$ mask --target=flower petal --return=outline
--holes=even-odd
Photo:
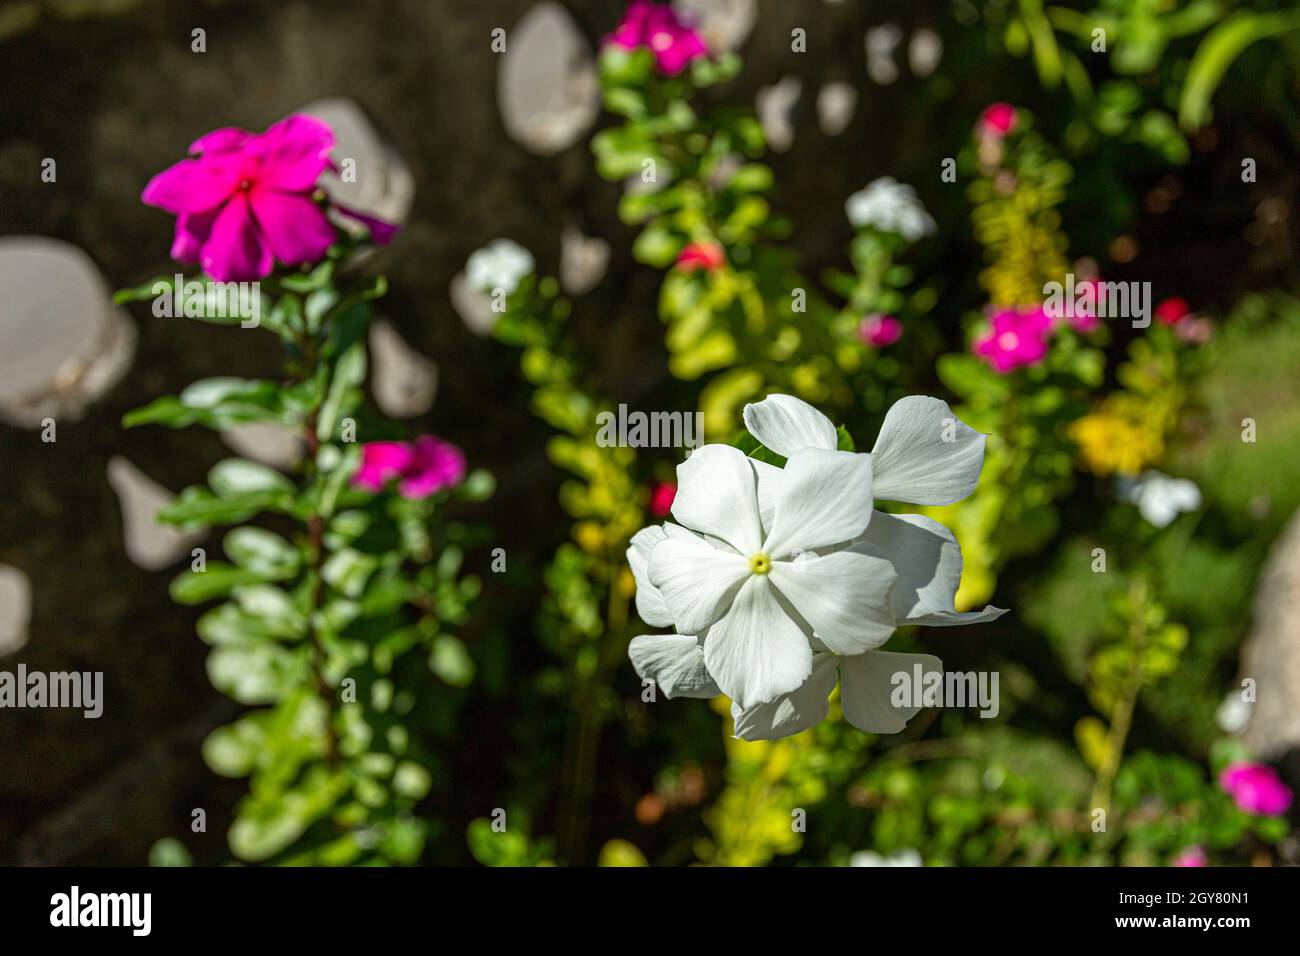
[[[337,233],[325,214],[317,204],[305,196],[259,187],[250,192],[249,201],[255,218],[275,258],[284,264],[293,265],[320,260],[337,238]]]
[[[956,612],[955,596],[960,584],[963,564],[960,547],[951,531],[938,522],[923,515],[876,513],[866,531],[850,546],[849,551],[882,557],[891,562],[899,576],[891,595],[891,604],[898,626],[950,626],[979,623],[996,619],[1006,611],[991,606],[977,612]]]
[[[799,687],[812,672],[812,650],[803,632],[781,607],[767,575],[748,575],[729,610],[709,629],[704,642],[704,658],[707,669],[724,693],[744,708],[768,702]],[[656,553],[670,542],[656,548]]]
[[[743,410],[743,417],[747,430],[767,448],[787,458],[804,448],[836,449],[838,438],[834,424],[814,407],[799,399],[785,394],[774,394],[757,403],[747,404]]]
[[[781,739],[810,728],[826,718],[829,708],[828,697],[834,688],[837,676],[837,658],[832,654],[816,654],[813,659],[813,673],[799,688],[770,702],[745,709],[733,702],[731,708],[735,736],[748,741]]]
[[[649,559],[654,546],[665,539],[666,533],[662,526],[654,525],[643,529],[632,537],[627,553],[627,559],[636,583],[636,605],[638,614],[645,623],[653,627],[668,627],[673,625],[672,616],[659,590],[652,585],[649,578]]]
[[[777,589],[812,628],[816,637],[830,650],[843,654],[859,654],[884,644],[896,628],[889,595],[897,579],[894,567],[885,558],[841,550],[827,555],[804,558],[791,562],[775,561],[769,576]]]
[[[206,212],[220,206],[238,189],[240,167],[237,161],[227,158],[218,157],[182,160],[151,178],[140,196],[144,203],[174,214]]]
[[[668,699],[680,697],[707,699],[718,696],[721,692],[706,670],[701,649],[695,636],[675,635],[646,635],[633,638],[629,645],[629,656],[639,677],[652,680]]]
[[[213,225],[212,231],[200,254],[201,267],[218,282],[262,279],[272,271],[273,261],[269,247],[262,241],[249,209],[246,194],[237,193],[220,212]]]
[[[217,153],[228,152],[240,149],[255,135],[249,131],[235,127],[224,127],[211,131],[190,144],[188,151],[192,154]]]
[[[867,733],[890,734],[899,732],[921,708],[910,704],[911,694],[903,695],[901,686],[897,692],[902,698],[896,707],[894,699],[896,693],[894,674],[907,674],[908,689],[914,679],[914,666],[920,663],[923,673],[942,672],[942,662],[934,656],[880,651],[872,651],[858,656],[840,658],[841,704],[846,719],[855,727]]]
[[[898,401],[888,411],[872,453],[875,478],[875,496],[882,499],[930,505],[951,504],[971,494],[977,485],[984,457],[985,436],[959,421],[946,403],[938,399],[924,396],[909,396]]]
[[[701,538],[667,537],[654,546],[649,563],[649,575],[652,586],[658,589],[679,631],[683,633],[700,633],[727,611],[745,579],[750,574],[747,560],[739,555],[720,550]]]
[[[191,263],[198,262],[202,245],[207,241],[219,210],[215,209],[202,213],[180,213],[176,220],[173,245],[170,252],[171,258],[180,262]]]
[[[800,551],[813,550],[851,541],[867,527],[872,515],[873,461],[869,455],[823,449],[805,448],[792,456],[782,473],[773,526],[762,549],[772,558],[788,558]]]
[[[683,526],[698,532],[714,536],[726,542],[743,555],[748,556],[758,552],[762,539],[756,492],[756,477],[747,457],[737,448],[719,444],[708,444],[694,451],[687,460],[677,467],[678,489],[671,512]]]
[[[756,495],[762,529],[765,536],[769,532],[774,522],[776,504],[781,478],[783,473],[782,469],[768,463],[750,458],[750,464],[754,471],[756,482]]]
[[[334,134],[329,126],[316,118],[300,114],[294,114],[272,125],[260,138],[260,144],[265,150],[259,179],[260,183],[285,191],[300,192],[312,189],[328,164],[328,154],[335,144]]]

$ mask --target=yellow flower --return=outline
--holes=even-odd
[[[1079,447],[1081,455],[1088,469],[1099,476],[1118,473],[1135,477],[1148,465],[1158,461],[1165,451],[1162,432],[1156,425],[1147,423],[1144,416],[1133,414],[1137,409],[1122,410],[1109,403],[1073,423],[1068,430],[1069,436]]]

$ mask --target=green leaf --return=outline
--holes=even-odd
[[[190,486],[157,513],[157,520],[170,524],[191,528],[220,524],[237,524],[263,510],[285,511],[292,501],[291,497],[280,492],[252,492],[235,495],[218,496],[208,489],[200,486]]]
[[[1207,34],[1198,47],[1188,68],[1179,103],[1179,120],[1184,129],[1195,131],[1209,121],[1211,99],[1231,64],[1246,48],[1259,40],[1272,37],[1300,27],[1300,14],[1271,14],[1239,12],[1223,21]]]
[[[173,600],[184,605],[195,605],[228,595],[237,587],[260,582],[263,578],[255,571],[218,562],[210,562],[204,571],[186,570],[171,581],[169,591]]]
[[[298,636],[305,635],[307,628],[306,619],[293,600],[284,590],[270,584],[258,583],[238,588],[234,595],[241,611],[248,616],[263,620],[270,626]]]
[[[239,566],[249,569],[270,580],[280,580],[291,576],[297,571],[301,563],[301,556],[298,550],[282,537],[266,530],[254,527],[242,527],[233,530],[226,535],[223,545],[226,552]]]
[[[326,561],[321,570],[322,576],[326,582],[349,598],[359,598],[364,591],[366,583],[379,564],[378,558],[352,549],[346,548],[335,553]]]
[[[246,459],[230,458],[217,463],[208,474],[209,485],[221,498],[231,498],[252,493],[280,492],[291,493],[296,489],[287,477],[272,468]]]
[[[347,401],[349,392],[357,387],[364,379],[367,362],[365,344],[359,341],[351,344],[342,354],[334,367],[329,389],[319,415],[317,427],[318,440],[324,442],[333,440],[338,422]]]
[[[261,705],[278,702],[285,692],[305,678],[308,669],[301,653],[278,644],[268,642],[220,644],[209,653],[206,663],[206,669],[213,686],[238,702],[247,705]]]

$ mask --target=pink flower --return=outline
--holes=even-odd
[[[1278,815],[1286,812],[1293,800],[1293,793],[1271,766],[1252,762],[1239,762],[1228,766],[1220,773],[1219,780],[1220,787],[1231,796],[1242,811],[1262,815]]]
[[[708,55],[707,45],[699,34],[679,18],[672,6],[654,3],[649,0],[633,0],[618,27],[604,42],[630,50],[646,47],[653,51],[659,71],[669,76],[678,76],[693,60]]]
[[[1001,139],[1014,130],[1016,123],[1016,108],[1011,104],[1004,102],[998,102],[988,106],[982,113],[977,124],[977,131],[984,137],[995,139]]]
[[[1174,335],[1183,342],[1192,345],[1201,345],[1213,338],[1214,326],[1210,319],[1195,315],[1189,315],[1177,323],[1174,327]]]
[[[858,330],[859,336],[863,342],[872,347],[879,348],[887,346],[901,339],[903,329],[900,321],[892,315],[878,314],[872,314],[863,319]]]
[[[653,517],[662,519],[669,515],[677,490],[677,484],[670,482],[658,482],[652,487],[650,505],[650,510]]]
[[[1020,367],[1034,364],[1043,359],[1048,352],[1048,341],[1052,328],[1052,320],[1041,306],[1001,309],[993,314],[988,332],[973,343],[973,353],[985,359],[998,374],[1006,374]]]
[[[400,493],[407,498],[424,498],[460,482],[465,473],[465,462],[463,454],[458,448],[432,435],[418,437],[414,442],[382,441],[366,443],[362,449],[362,462],[352,480],[353,485],[377,492],[382,491],[390,480],[398,479]]]
[[[335,144],[333,132],[323,121],[295,113],[258,135],[238,128],[222,128],[206,134],[189,146],[192,155],[154,176],[143,190],[142,201],[178,216],[171,256],[179,262],[197,262],[216,281],[248,281],[267,277],[277,261],[290,266],[321,260],[338,235],[314,194],[320,174],[331,164],[327,156]],[[366,222],[376,242],[386,242],[395,228],[337,206],[338,210]]]
[[[724,266],[726,262],[725,253],[721,246],[713,242],[694,241],[687,244],[678,255],[675,266],[685,271],[694,271],[698,269],[713,271]]]
[[[1174,867],[1191,867],[1196,868],[1208,866],[1208,857],[1203,847],[1197,846],[1191,846],[1182,850],[1175,858],[1170,865]]]
[[[1162,324],[1171,326],[1176,325],[1189,315],[1191,310],[1186,300],[1179,297],[1172,297],[1164,300],[1157,305],[1154,311],[1156,316]]]

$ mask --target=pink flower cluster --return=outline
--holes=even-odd
[[[1000,140],[1013,131],[1017,122],[1016,108],[1012,104],[1004,102],[998,102],[990,105],[983,111],[976,127],[978,133],[982,138]]]
[[[435,436],[425,435],[412,442],[380,441],[363,444],[362,462],[352,480],[353,485],[377,492],[382,491],[390,480],[397,479],[399,492],[406,498],[420,499],[458,484],[464,476],[466,467],[463,453],[456,447]]]
[[[153,177],[142,192],[142,201],[177,216],[171,256],[179,262],[197,263],[216,281],[251,281],[267,277],[277,261],[292,266],[319,261],[338,237],[315,193],[320,176],[330,165],[329,154],[335,143],[333,132],[327,124],[306,115],[295,114],[283,119],[258,135],[236,127],[216,129],[190,145],[191,158],[184,159]],[[366,223],[375,242],[387,242],[396,228],[336,205],[337,211]]]
[[[1028,307],[999,309],[992,314],[988,331],[973,343],[973,352],[985,360],[998,374],[1007,374],[1018,368],[1040,362],[1046,355],[1054,323],[1042,305]]]
[[[1251,814],[1264,815],[1281,815],[1289,809],[1293,800],[1293,792],[1281,779],[1271,766],[1253,762],[1239,762],[1227,766],[1219,775],[1219,783],[1222,789],[1231,796],[1240,809]]]
[[[654,54],[658,70],[668,76],[677,76],[695,59],[708,55],[708,49],[702,37],[680,18],[671,6],[643,0],[633,0],[626,10],[623,20],[604,43],[627,49],[649,48]]]
[[[879,348],[887,346],[899,340],[903,333],[903,328],[901,323],[895,316],[875,313],[864,318],[859,326],[858,333],[860,338],[864,343],[873,348]]]
[[[726,255],[722,247],[718,243],[703,241],[691,241],[680,252],[675,262],[676,267],[684,271],[693,271],[697,270],[714,271],[723,267],[726,263]]]

